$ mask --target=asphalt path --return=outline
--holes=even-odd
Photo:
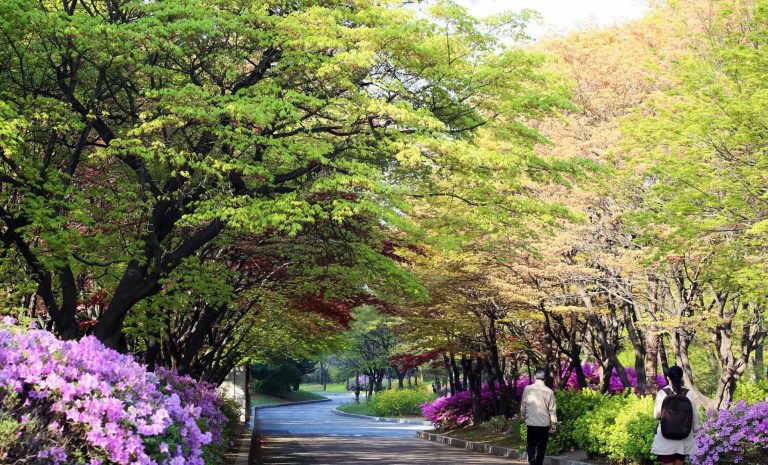
[[[332,410],[338,406],[354,399],[350,394],[320,393],[333,400],[328,402],[272,408],[257,410],[255,417],[255,428],[260,432],[261,440],[259,455],[252,463],[281,465],[326,464],[442,464],[464,464],[469,465],[526,463],[467,451],[415,438],[416,431],[430,429],[426,426],[390,423],[347,417],[334,414]]]

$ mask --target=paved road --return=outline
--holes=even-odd
[[[282,465],[327,464],[401,464],[405,465],[438,464],[456,464],[471,465],[524,463],[467,451],[415,438],[416,431],[429,428],[425,426],[393,424],[346,417],[333,414],[331,410],[342,403],[350,401],[350,394],[323,394],[334,399],[329,402],[257,410],[256,427],[262,432],[261,459],[255,463]]]

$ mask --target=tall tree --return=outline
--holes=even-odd
[[[341,220],[364,211],[392,224],[402,221],[397,212],[405,209],[398,185],[410,189],[431,173],[472,167],[474,157],[459,151],[467,146],[455,143],[492,118],[508,122],[504,134],[518,141],[532,139],[524,119],[549,110],[558,100],[549,98],[535,69],[541,60],[518,50],[503,50],[492,30],[506,27],[516,33],[526,16],[509,15],[492,23],[480,23],[452,2],[439,3],[425,20],[388,2],[221,0],[43,2],[26,0],[0,5],[0,56],[6,65],[0,69],[2,129],[0,135],[0,243],[23,260],[56,331],[65,338],[78,337],[83,284],[96,279],[107,294],[92,332],[109,347],[124,347],[123,325],[135,305],[161,292],[166,278],[226,230],[236,234],[295,233],[318,219]],[[318,207],[318,202],[333,199],[331,211]]]

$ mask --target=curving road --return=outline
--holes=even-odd
[[[386,423],[340,416],[331,412],[335,407],[352,399],[351,394],[337,394],[321,393],[331,398],[329,402],[264,409],[256,411],[256,427],[261,433],[261,457],[254,463],[289,465],[318,464],[401,464],[405,465],[426,464],[461,464],[466,465],[526,463],[467,451],[415,438],[416,431],[430,428],[425,426]]]

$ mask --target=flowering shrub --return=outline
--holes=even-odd
[[[582,365],[582,369],[588,384],[588,388],[595,390],[601,389],[600,382],[600,378],[599,365],[595,363]],[[623,384],[615,368],[611,374],[609,381],[609,392],[614,393],[621,393],[626,389]],[[631,367],[625,367],[625,371],[630,382],[632,388],[637,389],[638,385],[636,370]],[[579,388],[575,372],[572,372],[565,386],[567,390]],[[662,387],[666,385],[666,379],[661,375],[657,375],[657,384]]]
[[[694,465],[755,464],[763,464],[768,463],[768,402],[759,402],[749,406],[743,401],[735,404],[728,410],[710,412],[706,421],[696,434],[696,440],[699,451],[690,458]]]
[[[426,402],[421,405],[422,415],[432,422],[436,429],[441,430],[450,430],[469,425],[472,418],[472,400],[470,391],[463,391],[451,396],[446,396],[438,398],[432,402]],[[493,396],[489,385],[485,384],[481,390],[481,405],[484,411],[491,413],[493,408]],[[522,391],[524,385],[528,384],[527,380],[519,380],[517,389],[518,399]],[[496,385],[498,394],[498,382]]]
[[[467,391],[463,391],[451,396],[438,398],[434,402],[422,404],[422,414],[431,421],[438,430],[448,430],[469,425],[472,417],[471,394]],[[593,390],[600,390],[598,364],[584,364],[582,368],[588,383],[588,389]],[[493,397],[489,385],[484,385],[481,391],[481,406],[489,413],[493,407]],[[622,393],[625,389],[615,369],[610,376],[609,391],[613,394]],[[516,381],[515,391],[517,400],[519,400],[526,385],[533,382],[526,377]],[[578,389],[578,385],[575,373],[572,373],[565,385],[565,391],[574,391]],[[637,388],[637,377],[634,369],[626,368],[627,375],[633,388]],[[660,375],[657,380],[660,386],[665,386],[667,381]],[[497,395],[499,391],[497,382]]]
[[[77,464],[100,465],[114,464],[127,465],[204,465],[205,448],[219,445],[226,419],[220,412],[221,401],[211,387],[169,371],[149,372],[130,357],[107,348],[92,336],[78,341],[61,341],[47,331],[16,327],[13,320],[5,317],[0,325],[0,458],[4,463]]]

